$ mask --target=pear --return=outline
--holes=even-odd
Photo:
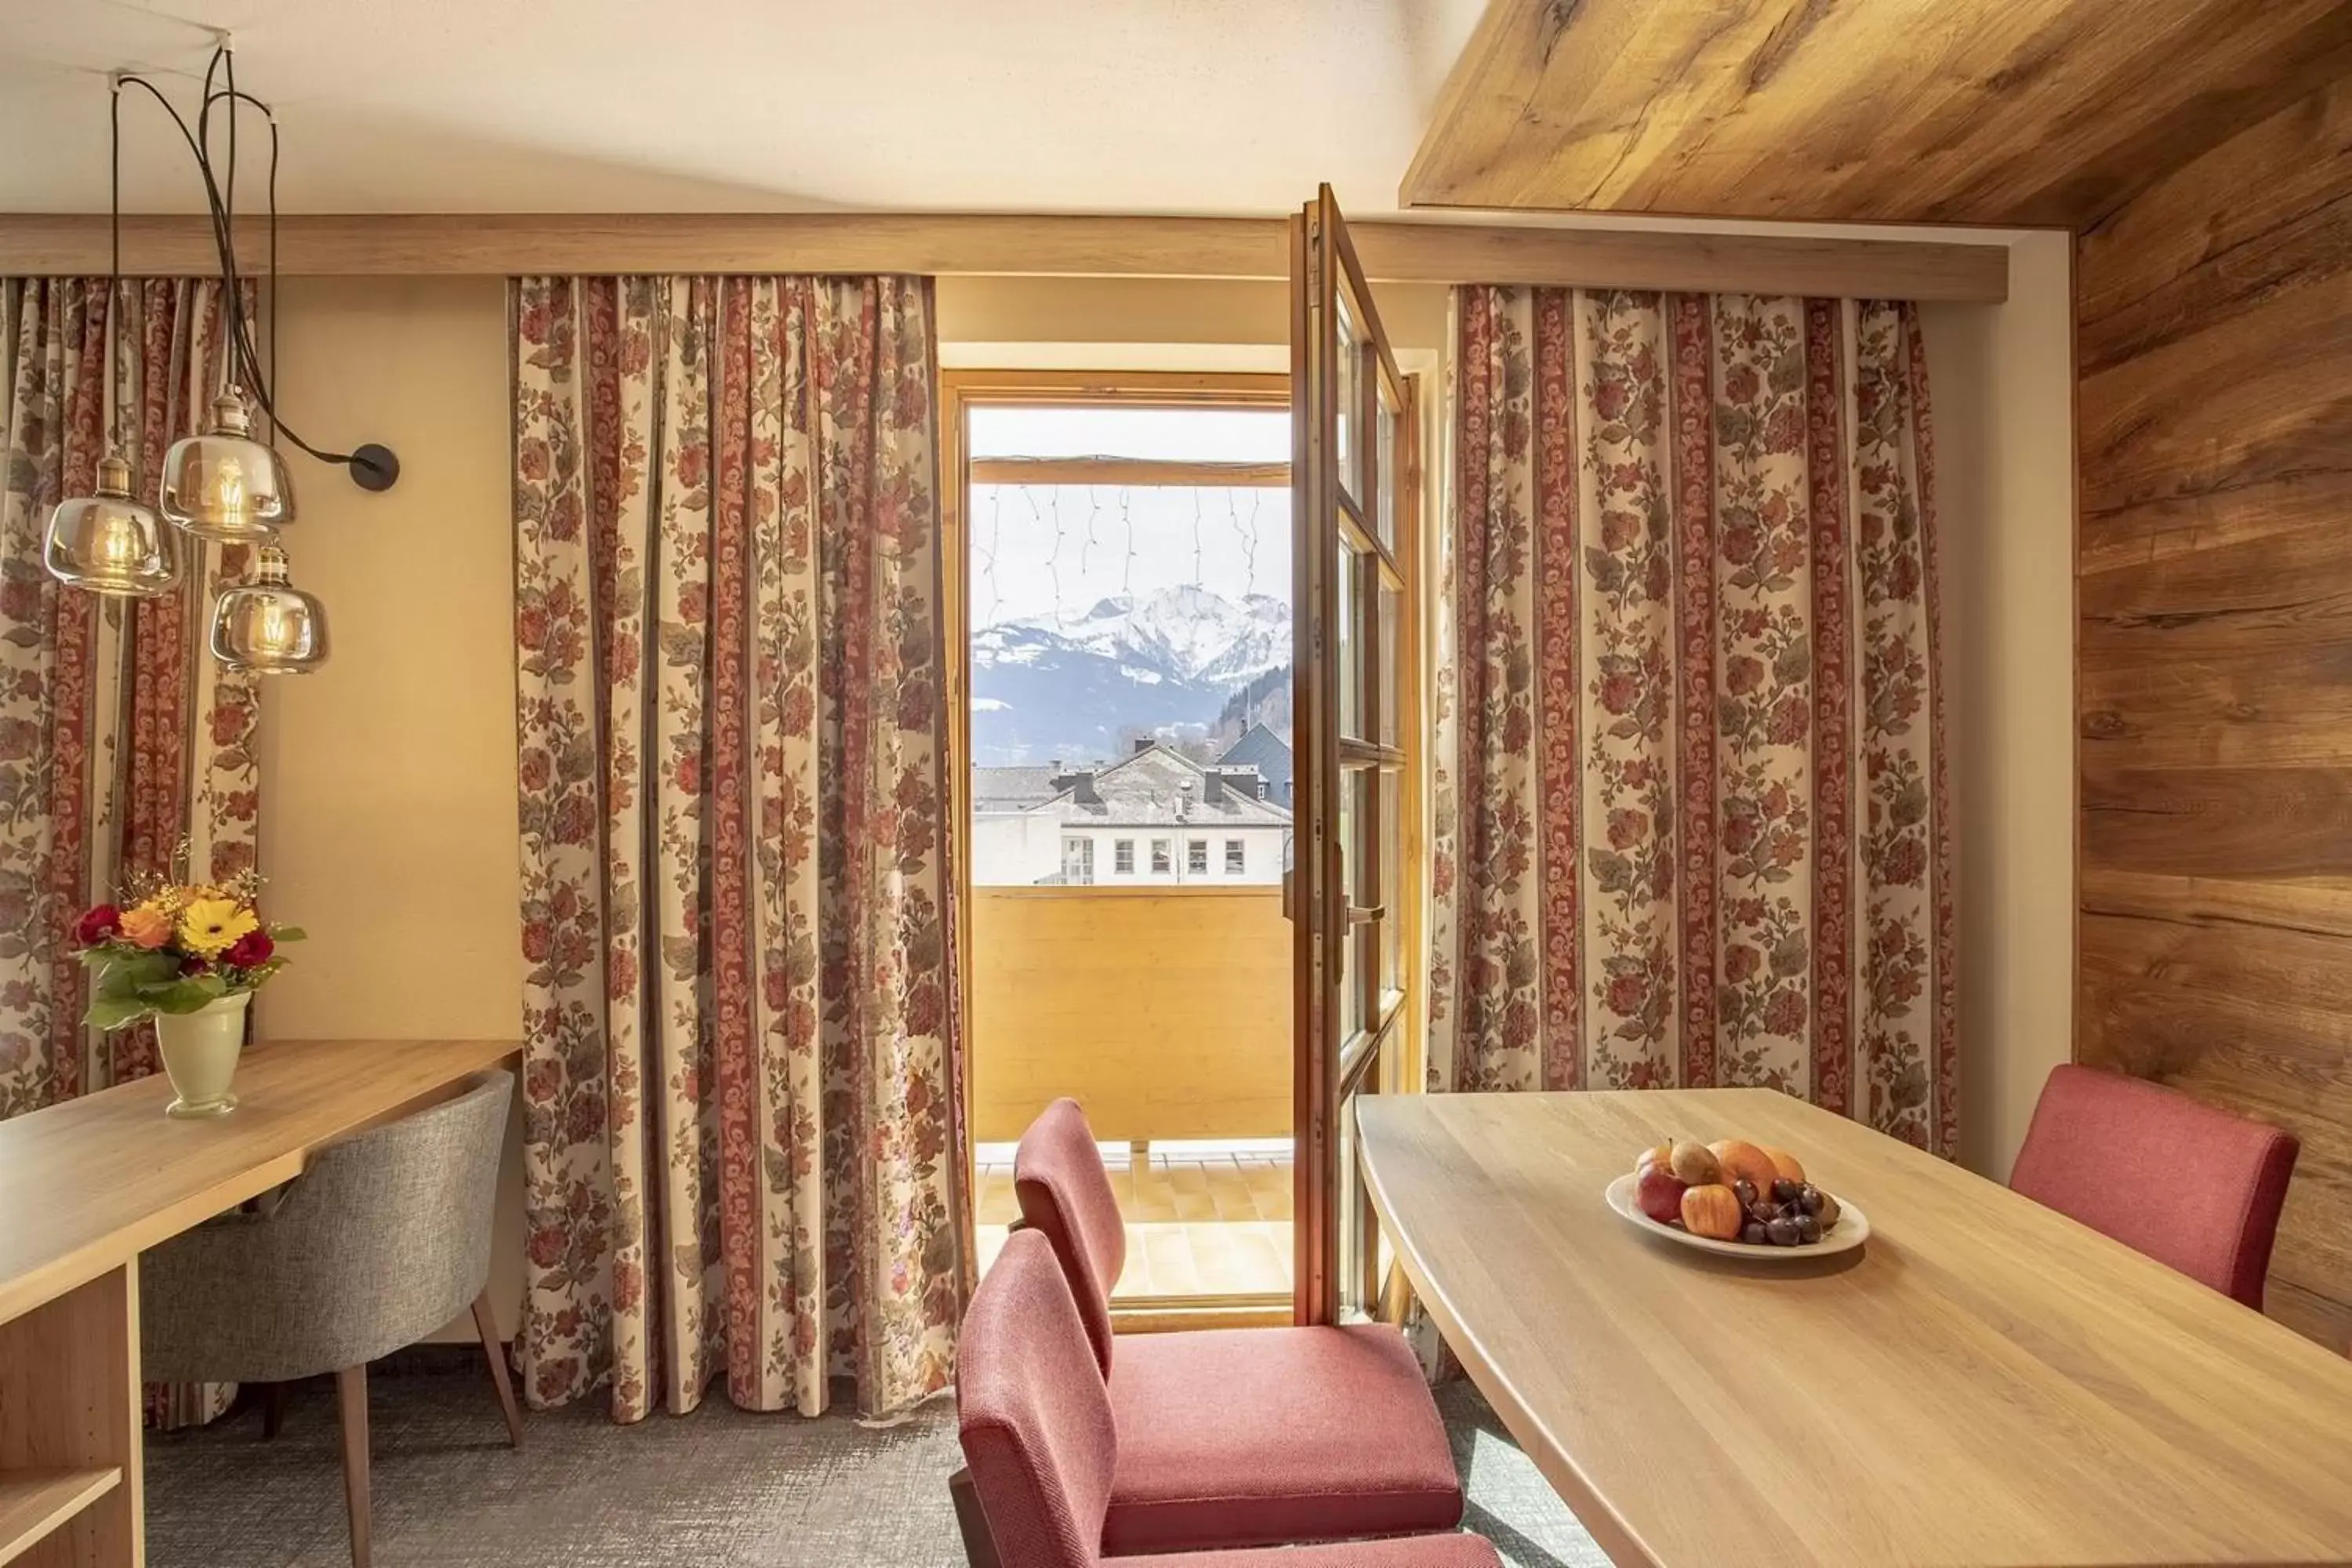
[[[1669,1158],[1669,1168],[1675,1176],[1688,1185],[1696,1186],[1718,1184],[1721,1179],[1721,1165],[1715,1153],[1705,1145],[1693,1141],[1675,1140]]]

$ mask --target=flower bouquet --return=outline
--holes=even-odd
[[[85,1025],[110,1032],[153,1018],[165,1070],[179,1096],[166,1110],[173,1118],[225,1115],[238,1103],[228,1091],[242,1045],[249,995],[285,965],[277,947],[304,935],[297,927],[265,923],[257,909],[260,876],[249,871],[218,883],[182,884],[151,877],[133,886],[128,908],[101,903],[81,916],[75,931],[79,959],[95,976]]]

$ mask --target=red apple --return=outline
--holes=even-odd
[[[1636,1192],[1637,1205],[1644,1215],[1661,1224],[1674,1224],[1681,1217],[1683,1195],[1688,1185],[1661,1163],[1644,1163],[1638,1175]]]

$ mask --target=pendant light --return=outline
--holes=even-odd
[[[231,671],[264,675],[310,673],[325,662],[330,649],[325,612],[318,598],[291,585],[287,552],[275,542],[261,544],[253,580],[224,590],[217,600],[210,633],[210,649],[215,659]]]
[[[293,489],[284,459],[272,447],[254,438],[240,389],[233,386],[213,404],[211,426],[202,435],[184,438],[172,445],[164,461],[159,501],[163,518],[181,530],[203,539],[229,543],[268,539],[294,517]]]
[[[111,450],[99,466],[96,494],[62,500],[52,511],[45,542],[44,562],[51,574],[67,584],[100,595],[122,597],[152,597],[173,590],[181,578],[172,535],[152,511],[131,498],[130,467],[119,451]]]
[[[121,409],[117,402],[110,448],[98,466],[95,495],[67,498],[52,510],[44,541],[44,563],[52,575],[68,585],[109,596],[143,598],[172,592],[180,580],[178,555],[172,536],[151,510],[131,498],[131,471],[121,447]],[[111,106],[115,129],[110,277],[101,325],[111,342],[114,313],[121,302],[119,91]]]
[[[270,106],[236,88],[233,48],[224,34],[211,58],[194,128],[153,83],[124,70],[111,77],[112,216],[115,278],[120,277],[121,100],[124,87],[140,87],[170,114],[196,163],[217,252],[229,374],[204,433],[173,443],[163,466],[158,494],[162,520],[130,498],[128,465],[113,453],[100,465],[98,495],[63,501],[51,518],[44,558],[51,574],[69,585],[99,593],[152,595],[169,591],[178,581],[173,531],[211,542],[260,544],[254,578],[223,590],[214,607],[209,644],[215,658],[231,668],[256,673],[306,673],[325,661],[328,645],[323,608],[316,597],[294,588],[276,533],[295,518],[294,488],[278,441],[345,469],[368,491],[388,490],[399,475],[398,459],[383,446],[364,443],[350,452],[320,451],[286,425],[275,405],[278,128]],[[268,127],[268,271],[271,324],[269,363],[265,370],[244,300],[234,232],[238,111],[242,106],[261,111]],[[225,167],[215,167],[210,118],[216,105],[226,105],[227,151]],[[256,432],[247,397],[268,420],[267,438]]]

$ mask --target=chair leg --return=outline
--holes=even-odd
[[[503,1346],[498,1336],[494,1311],[487,1286],[471,1306],[474,1321],[488,1363],[491,1381],[510,1437],[510,1446],[518,1449],[523,1446],[522,1416],[511,1384]]]
[[[1002,1563],[975,1490],[969,1468],[960,1468],[949,1479],[950,1494],[970,1568],[1002,1568]]]
[[[369,1446],[366,1368],[364,1364],[340,1370],[336,1373],[343,1469],[349,1517],[352,1568],[371,1568]]]
[[[260,1395],[263,1420],[262,1436],[264,1441],[274,1441],[281,1432],[286,1405],[286,1384],[280,1381],[264,1384]]]

